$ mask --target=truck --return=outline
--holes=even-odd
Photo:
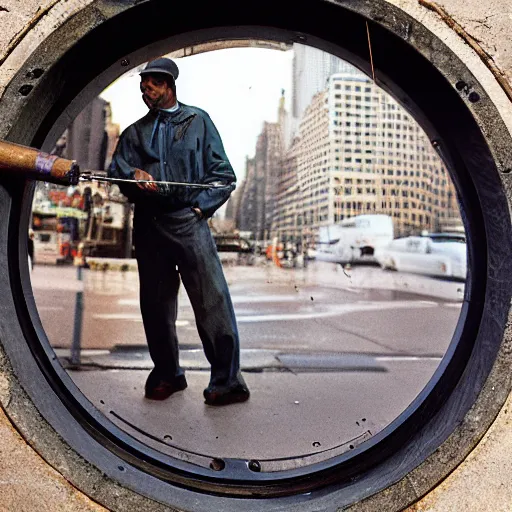
[[[84,218],[84,214],[79,210],[72,208],[54,208],[54,209],[42,211],[38,210],[33,211],[31,228],[34,234],[34,259],[36,263],[61,264],[72,263],[77,250],[80,237],[80,224]]]
[[[375,253],[376,249],[387,246],[394,238],[394,230],[392,218],[388,215],[380,214],[367,214],[347,218],[337,223],[326,226],[320,227],[316,246],[316,259],[322,261],[328,261],[342,264],[351,263],[363,263],[367,262],[376,263]]]

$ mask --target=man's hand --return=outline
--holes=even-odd
[[[134,180],[143,180],[154,181],[154,178],[148,173],[140,169],[136,169],[134,175]],[[137,186],[142,190],[158,192],[158,185],[155,183],[138,183]]]
[[[194,210],[201,220],[204,216],[204,215],[202,211],[198,208],[196,207],[191,208]]]

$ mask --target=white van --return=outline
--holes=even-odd
[[[347,263],[376,262],[375,251],[380,248],[385,247],[393,240],[394,236],[393,220],[390,216],[382,214],[370,214],[351,217],[332,225],[320,228],[317,249],[316,258],[325,261],[330,261],[342,264]]]

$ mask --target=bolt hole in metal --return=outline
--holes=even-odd
[[[417,291],[413,291],[414,283],[399,270],[399,281],[408,291],[392,289],[381,285],[375,294],[375,289],[370,294],[362,288],[358,279],[362,276],[360,268],[379,274],[379,279],[393,279],[393,275],[377,266],[360,267],[351,261],[351,272],[339,272],[340,265],[331,265],[327,279],[319,284],[312,283],[303,275],[300,278],[290,278],[297,268],[287,266],[286,246],[270,252],[270,265],[262,265],[265,277],[256,285],[252,282],[249,294],[247,289],[237,289],[237,283],[244,282],[235,278],[231,283],[236,283],[231,287],[242,333],[242,350],[251,349],[251,345],[243,345],[251,336],[267,341],[264,350],[272,352],[277,343],[286,340],[286,346],[278,346],[278,354],[270,353],[272,364],[260,365],[265,367],[261,373],[249,373],[249,369],[242,368],[253,391],[257,389],[259,376],[269,380],[270,383],[265,396],[261,391],[253,393],[249,404],[237,404],[224,411],[201,407],[201,389],[208,383],[208,368],[197,369],[197,360],[185,368],[191,380],[197,379],[189,389],[172,397],[166,404],[150,404],[152,414],[160,415],[160,422],[151,422],[151,428],[141,428],[146,426],[147,415],[134,415],[143,400],[139,394],[129,397],[123,394],[129,390],[143,390],[145,375],[142,375],[136,387],[127,384],[129,373],[142,372],[145,355],[137,354],[137,357],[130,358],[123,354],[124,361],[117,360],[114,368],[112,365],[98,365],[98,360],[91,360],[99,356],[90,353],[99,348],[87,344],[87,339],[100,339],[92,334],[92,325],[99,325],[108,320],[106,317],[96,317],[87,324],[85,322],[82,330],[82,364],[89,364],[87,371],[78,372],[76,369],[70,369],[67,375],[61,372],[57,364],[51,370],[62,376],[62,380],[77,400],[76,410],[79,412],[84,408],[90,416],[85,421],[92,426],[96,420],[103,430],[99,429],[100,433],[108,430],[113,433],[108,438],[106,445],[111,444],[112,439],[119,439],[119,446],[123,447],[116,454],[122,453],[122,450],[128,450],[130,454],[127,458],[133,467],[138,467],[136,457],[132,457],[132,452],[146,462],[141,465],[140,474],[143,474],[154,462],[159,471],[162,467],[169,467],[168,481],[173,481],[175,468],[178,475],[186,474],[193,476],[183,485],[204,490],[211,482],[212,470],[211,464],[217,457],[230,463],[219,473],[217,482],[236,480],[240,464],[251,470],[255,482],[260,478],[270,478],[278,482],[280,478],[289,478],[288,469],[295,474],[307,475],[311,467],[314,471],[321,466],[322,469],[331,467],[332,464],[338,464],[341,469],[345,460],[354,459],[365,453],[365,448],[385,445],[381,440],[386,439],[386,435],[405,425],[410,433],[422,426],[413,427],[413,423],[408,423],[409,415],[414,418],[420,402],[422,406],[424,400],[425,404],[435,386],[427,384],[432,375],[434,385],[441,381],[440,389],[448,390],[449,379],[445,381],[443,371],[447,366],[438,367],[447,349],[450,348],[448,362],[453,355],[458,353],[457,341],[464,326],[464,321],[459,326],[452,345],[450,347],[450,340],[457,324],[459,300],[417,295]],[[415,102],[427,102],[431,100],[424,95],[413,94],[415,89],[409,85],[405,88],[413,92],[412,102],[405,94],[399,98],[415,113],[419,113],[419,117],[428,134],[427,140],[439,140],[444,153],[444,164],[451,165],[452,162],[453,141],[450,141],[449,132],[437,133],[437,129],[442,129],[443,125],[435,116],[445,111],[458,112],[472,101],[465,97],[474,92],[466,84],[475,82],[462,72],[456,75],[465,77],[459,95],[448,85],[442,92],[450,97],[453,103],[436,94],[436,104],[431,108],[421,106],[416,109]],[[401,83],[389,68],[387,69],[393,76],[388,80],[383,70],[387,62],[378,48],[389,48],[377,44],[373,46],[373,63],[375,68],[365,67],[367,82],[364,82],[364,87],[368,86],[371,90],[368,95],[370,97],[369,105],[364,104],[365,90],[356,90],[355,87],[361,87],[361,84],[349,84],[354,88],[350,91],[343,89],[333,89],[326,94],[333,93],[333,111],[339,108],[338,120],[344,123],[358,122],[355,116],[350,120],[343,117],[346,112],[357,114],[356,110],[361,110],[364,116],[366,106],[370,106],[370,114],[373,101],[372,96],[380,95],[372,89],[374,85],[369,76],[375,77],[377,82],[401,95],[399,87],[393,88],[395,83]],[[238,451],[227,452],[234,446],[225,435],[237,430],[233,423],[239,417],[251,410],[248,406],[253,407],[255,413],[249,420],[260,420],[269,417],[275,422],[283,421],[286,416],[287,404],[293,404],[293,413],[301,417],[296,421],[301,428],[294,435],[287,435],[293,443],[304,439],[308,449],[301,451],[295,449],[288,453],[281,453],[281,458],[274,456],[275,446],[267,447],[286,430],[276,428],[276,422],[270,425],[257,425],[243,417],[244,428],[238,428],[238,432],[245,432],[236,439],[259,438],[257,448],[249,455],[243,452],[246,446],[237,447]],[[406,375],[405,365],[425,365],[424,382],[416,381],[417,389],[413,391],[402,385],[400,391],[411,391],[411,396],[403,397],[403,403],[395,404],[396,408],[386,421],[375,424],[375,402],[371,400],[372,396],[378,397],[378,400],[385,402],[380,395],[384,388],[395,398],[399,395],[378,384],[377,379],[392,375],[394,372],[401,372]],[[113,314],[110,309],[118,306],[131,307],[130,304],[136,308],[135,300],[130,293],[136,294],[136,291],[122,288],[130,280],[125,276],[125,280],[119,284],[110,269],[107,270],[102,262],[98,262],[98,269],[106,271],[96,273],[92,267],[86,271],[84,277],[85,300],[93,290],[97,295],[108,296],[108,308],[100,307],[97,315]],[[419,172],[422,179],[422,170],[427,174],[428,169],[414,169],[414,175],[398,175],[398,157],[393,156],[393,163],[388,163],[388,155],[377,155],[377,145],[373,151],[375,151],[374,164],[377,165],[379,157],[385,157],[383,172],[379,177],[389,182],[380,184],[389,188],[386,190],[387,201],[391,197],[401,203],[406,200],[429,206],[428,198],[406,197],[401,192],[412,192],[405,183],[417,178],[416,172]],[[39,271],[36,264],[35,272],[32,274],[32,285],[42,324],[47,334],[42,329],[37,330],[38,337],[46,343],[49,340],[56,350],[66,350],[62,347],[62,339],[69,341],[73,336],[61,336],[54,329],[56,323],[51,321],[51,311],[60,306],[54,296],[49,295],[45,299],[42,291],[46,288],[38,281],[37,271]],[[340,147],[353,150],[351,156],[339,154],[340,164],[361,164],[361,168],[366,162],[356,162],[356,155],[364,155],[365,143],[357,144],[356,141],[363,142],[365,135],[356,135],[359,131],[364,133],[366,126],[338,124]],[[399,133],[406,136],[405,139],[400,138],[400,145],[411,142],[415,145],[417,141],[415,134],[412,141],[408,139],[411,130],[406,130],[396,124],[404,125],[410,120],[380,118],[376,124],[387,123],[383,134],[374,137],[381,142],[390,142],[394,144],[399,140],[393,136]],[[80,398],[79,391],[82,391],[90,403],[98,403],[98,395],[105,397],[105,391],[111,391],[116,400],[112,400],[110,396],[107,401],[119,414],[112,412],[112,424],[106,421],[98,411],[91,411],[87,401]],[[336,184],[335,196],[348,197],[352,194],[357,197],[368,192],[357,192],[357,186],[372,188],[372,183],[344,183],[344,178],[363,179],[360,174],[349,176],[347,173],[342,176],[343,180]],[[292,224],[307,238],[307,232],[319,220],[315,218],[316,212],[302,212],[302,216],[293,219]],[[184,350],[201,350],[196,339],[194,343],[186,336],[193,319],[186,317],[178,319],[184,322],[179,325]],[[295,187],[306,195],[305,201],[315,201],[315,190],[308,175],[302,175]],[[443,339],[442,346],[438,346],[434,352],[411,351],[411,343],[417,343],[415,349],[423,344],[431,349],[430,339],[419,340],[418,337],[430,333],[431,339]],[[206,435],[201,436],[196,423],[194,425],[185,423],[175,424],[185,418],[201,418],[208,414],[209,429]],[[385,320],[371,315],[376,315],[375,310],[382,314],[384,303],[393,301],[404,321],[399,321],[397,309]],[[136,55],[126,56],[126,65],[121,62],[119,53],[113,57],[110,62],[121,63],[121,67],[137,66],[144,63],[144,59]],[[444,336],[438,336],[431,329],[431,326],[419,325],[429,312],[439,313],[432,324],[443,328]],[[141,326],[140,318],[131,317],[127,323],[126,310],[113,312],[118,315],[117,320],[123,320],[130,328],[130,334]],[[279,385],[279,382],[271,382],[271,379],[280,379],[284,373],[289,374],[296,386],[302,381],[308,384],[299,389]],[[214,444],[212,433],[221,431],[215,423],[223,415],[229,416],[229,429],[222,430],[222,436],[215,436]],[[428,178],[422,187],[417,188],[427,190],[442,186],[435,181],[445,179],[444,175],[434,173],[432,182]],[[313,384],[313,380],[327,382],[331,380],[331,386],[322,387],[323,393],[306,394]],[[340,435],[340,423],[337,408],[343,412],[344,421],[351,426],[350,435]],[[333,206],[338,217],[335,221],[346,220],[339,217],[342,214],[348,217],[347,204]],[[173,448],[163,441],[172,417]],[[293,329],[282,328],[284,320],[276,320],[277,315],[285,316],[295,322]],[[47,142],[50,151],[66,127],[59,125],[59,130],[55,128],[54,140]],[[268,403],[262,399],[258,402],[258,397],[283,398],[276,407],[268,407]],[[311,450],[311,438],[320,440],[322,447],[326,447],[324,453],[318,450]],[[128,301],[121,304],[116,302],[115,295],[109,295],[113,290],[110,288],[117,287],[117,291]],[[269,321],[273,322],[272,332],[266,329],[263,321],[253,322],[254,319],[267,316]],[[466,204],[470,222],[473,215],[479,216],[474,212],[480,202],[477,200],[469,208]],[[89,101],[95,96],[84,90],[80,107],[87,107],[87,101],[82,101],[85,98]],[[414,326],[409,333],[392,331],[396,326]],[[443,288],[450,279],[434,279],[435,288]],[[366,41],[367,28],[363,22],[357,26],[360,27],[362,36],[358,39]],[[354,217],[354,210],[359,212],[358,200],[350,204],[350,217]],[[254,471],[246,460],[256,461],[264,471]],[[209,487],[207,490],[214,493],[230,493],[220,485],[218,488]],[[61,303],[74,305],[73,295],[60,298]],[[372,39],[382,29],[370,24],[369,29]],[[74,107],[62,117],[70,119],[78,112],[78,107]],[[246,275],[254,276],[258,271],[256,264],[247,269]],[[314,352],[304,350],[305,340],[313,342]],[[340,93],[343,107],[336,107],[336,95]],[[469,222],[475,235],[481,224]],[[318,426],[326,427],[327,434],[317,435]],[[326,435],[331,431],[338,437],[337,444]],[[298,33],[291,33],[281,40],[292,41]],[[388,128],[387,122],[393,125],[390,129],[392,134],[390,141],[386,140]],[[418,64],[418,70],[427,72],[426,75],[433,71],[428,67],[422,67]],[[406,346],[394,346],[395,340],[403,339]],[[356,421],[363,414],[367,420],[364,429],[361,428],[363,420]],[[425,210],[416,207],[416,215],[426,215]],[[59,357],[62,366],[66,367],[66,355]],[[462,369],[466,360],[461,356],[457,360]],[[400,267],[400,264],[394,256],[390,261],[393,261],[393,267]],[[188,403],[194,414],[184,414]],[[405,114],[395,106],[395,112],[389,112],[403,116]],[[466,184],[458,184],[459,189],[467,192]],[[306,414],[311,413],[313,421],[308,424]],[[427,119],[425,112],[432,112],[433,120]],[[469,124],[461,122],[459,128],[465,130]],[[365,60],[368,55],[368,47],[361,54]],[[345,44],[359,43],[350,37]],[[465,166],[457,160],[454,161],[465,172]],[[96,76],[89,76],[87,83],[92,83]],[[306,320],[311,323],[296,326],[297,323]],[[438,406],[428,403],[430,412]],[[247,425],[251,425],[250,436],[246,434]],[[359,379],[358,385],[350,386],[349,383]],[[348,345],[340,346],[335,344],[341,340]],[[444,80],[433,83],[444,87]],[[273,286],[277,289],[269,291],[265,285]],[[397,443],[392,443],[391,451],[397,449]],[[318,247],[315,247],[317,262],[322,261],[318,258]],[[252,305],[256,302],[255,297],[260,301],[257,308]],[[73,100],[67,96],[61,100],[64,102]],[[109,358],[118,348],[112,347]],[[198,440],[204,441],[197,451]],[[157,53],[164,54],[166,50],[163,47]],[[71,287],[73,292],[76,289],[70,286],[66,287],[68,294]],[[415,276],[424,284],[424,277]],[[388,146],[379,146],[379,149],[387,150]],[[360,102],[360,109],[355,108],[356,102]],[[368,121],[371,132],[373,120]],[[345,162],[344,158],[352,158],[351,162]],[[348,450],[354,450],[350,455],[345,455]],[[150,7],[141,4],[141,10]],[[388,333],[389,337],[382,337],[382,333]],[[445,119],[448,126],[452,119]],[[293,256],[287,260],[293,264]],[[271,304],[268,309],[264,309],[266,304]],[[318,155],[320,161],[325,155]],[[349,172],[344,166],[343,173]],[[308,41],[316,41],[308,36]],[[110,79],[118,78],[110,74]],[[387,106],[385,98],[381,102]],[[300,333],[300,336],[294,337],[293,334]],[[330,389],[336,393],[329,395]],[[333,158],[336,158],[333,145]],[[484,302],[475,300],[474,304]],[[350,194],[345,188],[351,188]],[[170,417],[169,409],[174,413]],[[406,412],[395,421],[402,412]],[[356,303],[356,310],[351,309]],[[322,410],[321,404],[327,405]],[[269,455],[267,460],[262,455]],[[274,246],[273,239],[269,245]],[[85,354],[86,347],[90,352]],[[336,29],[336,33],[344,33]],[[353,141],[345,143],[345,139]],[[296,491],[288,490],[289,494]],[[226,264],[226,274],[229,270]],[[65,267],[57,269],[64,271]],[[314,296],[314,302],[309,298]],[[144,369],[147,373],[149,366]],[[212,40],[219,40],[213,36]],[[466,304],[473,304],[470,300]],[[376,329],[368,330],[372,326]],[[256,89],[250,86],[247,89]],[[295,297],[292,301],[289,296]],[[132,357],[136,351],[131,352]],[[397,39],[396,44],[401,44]],[[110,316],[109,321],[114,321]],[[101,433],[96,435],[101,438]],[[410,62],[416,62],[413,58]],[[102,83],[108,85],[108,81]],[[31,97],[27,101],[33,101]],[[484,157],[481,161],[487,161]],[[265,259],[265,251],[262,251]]]
[[[456,86],[457,90],[461,91],[467,86],[466,82],[465,82],[461,80],[456,83]]]
[[[472,103],[475,103],[479,101],[480,100],[480,96],[479,94],[475,92],[471,92],[468,96],[468,100]]]
[[[256,472],[260,472],[261,470],[261,465],[259,461],[255,460],[252,460],[248,462],[248,467],[251,471]]]
[[[43,75],[44,71],[43,69],[39,68],[35,68],[27,73],[26,76],[27,78],[32,79],[37,79],[41,77]]]
[[[188,388],[159,405],[141,401],[140,392],[152,364],[147,351],[139,308],[137,272],[120,258],[127,249],[118,245],[102,258],[91,251],[86,257],[89,266],[80,280],[71,264],[44,268],[63,289],[47,293],[41,266],[36,265],[32,274],[35,299],[50,344],[60,348],[66,344],[55,322],[56,308],[75,307],[69,284],[84,289],[85,314],[79,331],[73,331],[72,346],[81,349],[80,372],[65,354],[59,360],[80,390],[93,402],[112,407],[111,421],[139,441],[171,458],[192,460],[202,468],[228,473],[225,460],[245,460],[242,454],[251,453],[247,465],[252,472],[271,473],[329,460],[352,450],[389,425],[426,385],[448,347],[457,322],[460,302],[451,289],[456,285],[451,276],[434,276],[447,267],[442,259],[424,262],[433,267],[408,275],[400,265],[405,260],[393,252],[379,254],[385,247],[369,247],[378,228],[356,228],[351,219],[368,223],[366,215],[376,213],[388,223],[383,232],[388,244],[396,237],[406,238],[413,251],[424,252],[421,230],[436,231],[442,223],[441,213],[457,222],[461,240],[465,236],[453,186],[446,167],[427,137],[411,116],[370,78],[333,56],[297,43],[280,52],[266,48],[268,62],[289,51],[304,69],[310,59],[331,59],[333,72],[326,86],[299,106],[303,111],[319,109],[322,101],[329,104],[335,128],[329,128],[328,117],[315,137],[329,142],[335,159],[333,164],[335,207],[323,188],[314,189],[308,170],[296,170],[294,181],[297,214],[291,227],[271,225],[272,236],[259,232],[255,218],[236,228],[252,234],[252,253],[233,255],[218,248],[228,281],[238,283],[231,289],[241,333],[242,369],[253,391],[250,406],[237,405],[221,414],[202,408],[202,399]],[[198,388],[206,385],[210,365],[198,357],[201,352],[188,297],[181,287],[177,326],[183,366]],[[119,209],[110,225],[101,223],[107,205],[114,210],[110,188],[95,198],[98,213],[88,221],[84,216],[82,230],[90,248],[94,242],[89,234],[104,231],[113,238],[112,222],[119,226],[127,210]],[[33,204],[33,216],[44,222],[40,201],[59,200],[68,205],[80,204],[81,194],[51,186],[52,197],[38,185]],[[387,400],[375,400],[385,388],[393,407],[385,413],[386,421],[362,429],[361,411],[368,415]],[[331,224],[323,227],[316,211],[310,212],[305,205],[315,196],[331,208]],[[107,98],[115,104],[115,92],[89,104],[74,124],[71,134],[87,126],[86,113],[102,107]],[[268,385],[285,405],[274,404],[271,414],[262,414],[261,390]],[[385,382],[395,373],[414,375],[419,371],[423,380],[413,378],[410,387],[390,388]],[[338,417],[330,406],[347,386],[358,392],[342,394],[351,411]],[[419,174],[412,149],[422,144],[431,170]],[[224,70],[235,75],[240,63],[226,53],[221,62]],[[390,257],[402,279],[390,279],[382,267]],[[208,422],[225,434],[210,444],[206,429]],[[173,419],[174,435],[166,434],[169,410],[181,404]],[[242,438],[233,434],[251,424],[253,435]],[[217,58],[215,52],[201,55],[204,67]],[[140,101],[136,87],[131,88],[136,94],[129,106],[136,112]],[[275,97],[284,117],[287,96]],[[391,144],[398,147],[392,157],[380,155]],[[356,230],[356,235],[342,244],[340,234]],[[446,277],[443,294],[436,295],[440,277]],[[423,358],[427,346],[432,351],[432,339],[438,340],[433,354]],[[284,196],[273,198],[277,209],[284,208]],[[247,94],[259,87],[257,82],[247,82]],[[311,126],[298,135],[303,138],[319,127]],[[126,57],[119,61],[122,67],[130,67],[132,60]],[[67,143],[63,134],[56,147],[65,148]],[[183,103],[194,104],[197,98],[186,99],[184,86]],[[440,138],[432,138],[435,149],[441,146]],[[93,168],[98,165],[85,161],[82,168]],[[426,191],[423,199],[416,196],[418,188]],[[444,204],[431,213],[435,201],[440,201]],[[369,280],[377,284],[370,288],[361,285]],[[248,200],[241,199],[241,209],[249,207]],[[292,57],[285,64],[293,74]],[[286,142],[276,145],[284,155]],[[424,323],[418,338],[416,323]],[[316,149],[308,149],[313,163]],[[230,136],[226,126],[220,136]],[[369,194],[372,201],[357,199]],[[263,136],[272,138],[276,132],[267,132]],[[236,103],[236,91],[228,100]],[[276,190],[288,188],[284,181]],[[327,76],[317,80],[325,85]],[[188,79],[184,73],[178,83]]]
[[[21,86],[19,90],[19,93],[23,96],[27,96],[32,90],[34,85],[26,84],[22,86]]]
[[[226,465],[223,459],[213,459],[210,464],[210,468],[215,471],[223,471]]]

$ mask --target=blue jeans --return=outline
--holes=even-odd
[[[215,244],[206,220],[201,218],[191,208],[187,207],[172,213],[153,215],[135,213],[133,238],[138,265],[140,285],[140,304],[145,332],[151,357],[155,365],[153,376],[170,381],[184,373],[179,363],[178,341],[175,323],[178,310],[178,292],[181,278],[193,308],[198,331],[206,357],[211,365],[211,375],[209,387],[213,390],[228,389],[245,383],[240,372],[240,358],[239,337],[235,315],[229,291]]]

